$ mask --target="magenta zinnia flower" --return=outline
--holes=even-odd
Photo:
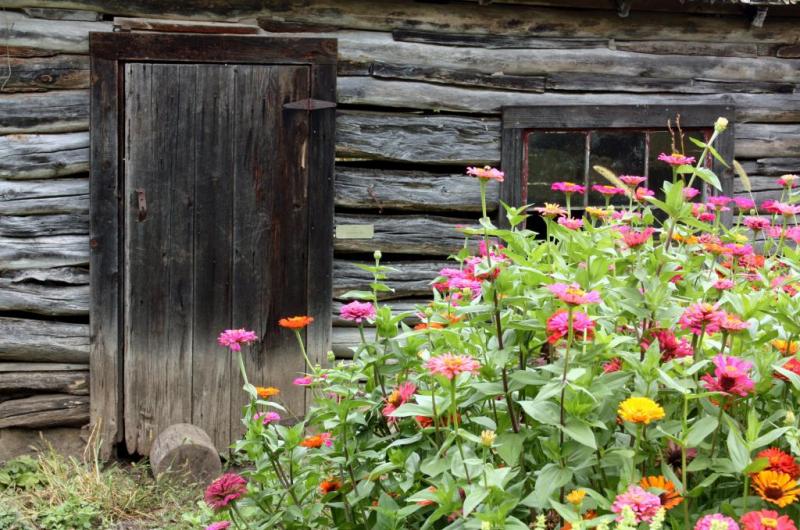
[[[570,182],[556,182],[551,185],[551,190],[556,191],[560,191],[569,194],[575,193],[582,194],[585,192],[585,186],[580,185]]]
[[[749,327],[749,323],[741,320],[738,316],[730,313],[726,313],[723,321],[721,322],[720,327],[725,330],[729,332],[736,332],[741,331]]]
[[[389,422],[393,422],[397,420],[397,418],[390,416],[397,408],[406,403],[413,397],[417,389],[413,383],[407,381],[398,385],[398,386],[386,399],[386,404],[382,411],[383,415],[387,417]]]
[[[770,227],[770,221],[767,219],[759,217],[747,217],[743,220],[743,224],[750,229],[755,232],[761,231],[766,229]]]
[[[206,490],[204,496],[204,500],[210,507],[216,511],[221,510],[233,502],[246,494],[247,488],[247,480],[235,473],[225,473],[209,485]]]
[[[658,160],[665,162],[672,166],[676,166],[693,164],[695,161],[695,157],[688,157],[683,155],[679,153],[674,153],[668,156],[666,153],[662,153],[658,156]]]
[[[717,281],[716,281],[713,287],[719,290],[727,290],[732,288],[736,285],[735,284],[732,280],[728,279],[721,279]]]
[[[646,177],[629,175],[620,175],[618,178],[624,183],[630,186],[635,187],[642,183],[646,181]]]
[[[797,530],[796,526],[788,516],[779,514],[778,512],[770,510],[761,510],[747,513],[741,517],[741,521],[744,526],[744,530]]]
[[[734,519],[723,515],[719,513],[707,515],[699,519],[695,525],[694,530],[711,530],[713,522],[718,521],[727,525],[725,530],[740,530],[739,526]]]
[[[645,522],[650,522],[661,507],[661,501],[659,496],[651,493],[636,485],[631,485],[625,492],[617,495],[611,509],[615,513],[621,514],[624,506],[630,507],[636,517],[636,523]],[[622,521],[622,516],[617,516],[617,521]]]
[[[564,302],[570,305],[580,305],[600,302],[600,297],[598,291],[585,291],[580,288],[579,284],[575,283],[570,284],[558,283],[545,286],[551,292]]]
[[[601,194],[605,196],[610,196],[626,194],[624,189],[608,185],[593,185],[592,190]]]
[[[721,209],[729,204],[733,200],[727,196],[712,196],[707,199],[708,204],[712,205],[716,209]]]
[[[687,308],[681,316],[679,322],[682,329],[690,329],[694,334],[699,335],[704,331],[708,334],[718,332],[725,317],[725,312],[717,310],[714,305],[707,303],[695,303]]]
[[[631,229],[625,232],[623,236],[623,241],[628,248],[636,248],[647,242],[655,231],[651,226],[641,231],[638,231]]]
[[[271,423],[276,422],[281,420],[281,416],[277,412],[271,411],[269,412],[257,412],[253,417],[253,421],[259,421],[265,426]]]
[[[249,344],[259,339],[254,332],[243,329],[230,329],[222,332],[217,339],[219,344],[222,346],[228,347],[233,351],[241,351],[241,344]]]
[[[557,222],[560,225],[570,230],[576,230],[580,229],[583,225],[582,219],[576,218],[559,217]]]
[[[314,383],[313,377],[309,376],[304,376],[302,377],[298,377],[293,380],[293,384],[299,386],[308,386]]]
[[[486,166],[482,168],[474,167],[467,167],[467,175],[474,176],[482,180],[494,180],[500,182],[504,182],[504,172],[497,169],[489,166]]]
[[[467,355],[455,355],[450,353],[446,353],[440,356],[430,358],[426,364],[426,367],[431,375],[441,375],[450,380],[455,378],[462,373],[466,373],[477,374],[480,367],[480,362]]]
[[[688,341],[684,338],[678,339],[672,331],[665,329],[653,332],[653,336],[658,342],[662,362],[667,362],[673,359],[680,358],[689,357],[693,355],[693,350]],[[649,341],[643,341],[641,345],[644,351],[650,347]]]
[[[749,372],[753,365],[751,362],[731,356],[721,355],[716,355],[713,360],[715,366],[714,375],[708,374],[704,375],[702,379],[707,390],[714,392],[719,392],[729,395],[737,395],[745,398],[753,388],[754,384],[752,380],[749,376]]]
[[[228,521],[220,521],[211,524],[206,527],[205,530],[225,530],[229,528],[232,522]]]
[[[688,187],[683,189],[682,193],[683,197],[687,200],[690,200],[700,194],[700,190],[692,187]]]
[[[743,211],[748,210],[755,208],[755,203],[752,199],[743,197],[738,197],[733,199],[734,203],[738,209]]]
[[[340,310],[340,315],[342,319],[354,322],[360,324],[367,320],[374,320],[376,316],[376,310],[374,305],[370,302],[364,302],[354,301],[342,306]]]
[[[547,319],[546,328],[548,335],[548,343],[554,344],[564,337],[567,337],[569,332],[569,316],[568,311],[564,309],[560,309]],[[595,329],[595,324],[588,315],[580,311],[573,311],[573,335],[575,339],[580,340],[584,339],[591,340]]]

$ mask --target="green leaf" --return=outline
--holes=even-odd
[[[463,504],[463,516],[466,517],[489,495],[489,491],[481,486],[474,486],[467,495]]]
[[[531,416],[535,420],[541,423],[549,425],[560,425],[559,407],[555,403],[548,401],[531,400],[527,401],[520,401],[519,404],[527,414]]]
[[[711,145],[703,142],[694,138],[690,137],[689,140],[699,147],[706,149],[713,155],[715,159],[719,161],[722,165],[728,168],[730,167],[726,161],[722,157],[715,148]]]
[[[597,447],[595,437],[591,428],[587,425],[576,420],[570,420],[563,428],[564,432],[572,439],[596,451]]]
[[[768,445],[779,438],[785,433],[791,429],[788,427],[780,427],[773,430],[757,438],[753,441],[751,445],[751,449],[755,450],[763,446]]]
[[[432,417],[433,413],[432,408],[414,403],[405,403],[393,411],[389,416],[398,417],[405,417],[421,415],[422,416]]]
[[[728,451],[734,468],[738,473],[743,473],[744,471],[750,463],[750,452],[746,446],[741,436],[732,424],[728,433],[727,442]]]
[[[659,379],[668,387],[681,393],[682,394],[689,394],[690,390],[679,383],[670,376],[660,368],[658,368],[657,371],[659,375]]]
[[[525,439],[525,435],[521,433],[503,433],[498,436],[496,442],[496,451],[506,464],[510,466],[515,466],[519,464],[519,459],[523,448],[523,444]]]
[[[708,184],[721,191],[722,187],[718,177],[713,171],[707,168],[701,168],[696,168],[695,174]]]
[[[696,421],[688,431],[686,443],[687,443],[688,447],[697,447],[712,433],[716,430],[719,424],[718,419],[712,416],[708,416]]]
[[[745,468],[744,473],[747,474],[756,473],[765,469],[769,466],[769,458],[757,458],[754,460]]]

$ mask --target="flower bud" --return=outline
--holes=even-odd
[[[375,252],[374,250],[373,256],[376,261],[380,261],[382,257],[382,254],[380,250],[376,250]]]
[[[481,444],[486,447],[491,447],[494,443],[496,439],[496,433],[491,430],[483,430],[480,436]]]
[[[332,363],[334,362],[336,358],[334,352],[332,351],[328,351],[327,354],[327,360]]]
[[[723,117],[719,117],[716,121],[714,125],[714,128],[716,132],[722,132],[727,128],[728,124],[728,119],[727,119]]]
[[[492,524],[490,521],[482,521],[481,524],[481,530],[491,530],[493,525]]]
[[[785,421],[785,424],[790,426],[795,424],[796,419],[794,412],[790,410],[786,412],[784,423]]]

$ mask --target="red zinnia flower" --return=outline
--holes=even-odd
[[[342,484],[340,481],[334,478],[331,478],[326,480],[322,481],[319,488],[322,495],[325,495],[332,492],[336,491],[341,488]]]
[[[233,502],[246,494],[247,488],[247,480],[235,473],[226,473],[218,478],[208,486],[205,492],[204,497],[205,502],[213,509],[217,511],[221,510]]]
[[[767,458],[769,461],[769,466],[765,469],[786,473],[796,480],[800,477],[800,467],[793,456],[775,447],[770,447],[758,453],[756,458]]]

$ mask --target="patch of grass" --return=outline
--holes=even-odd
[[[0,477],[4,472],[10,479],[0,482],[0,530],[73,530],[114,528],[182,530],[195,529],[206,522],[210,515],[198,501],[202,495],[202,486],[190,486],[165,479],[153,479],[146,464],[113,464],[103,467],[96,458],[85,462],[49,451],[32,458],[13,461],[0,469]]]

